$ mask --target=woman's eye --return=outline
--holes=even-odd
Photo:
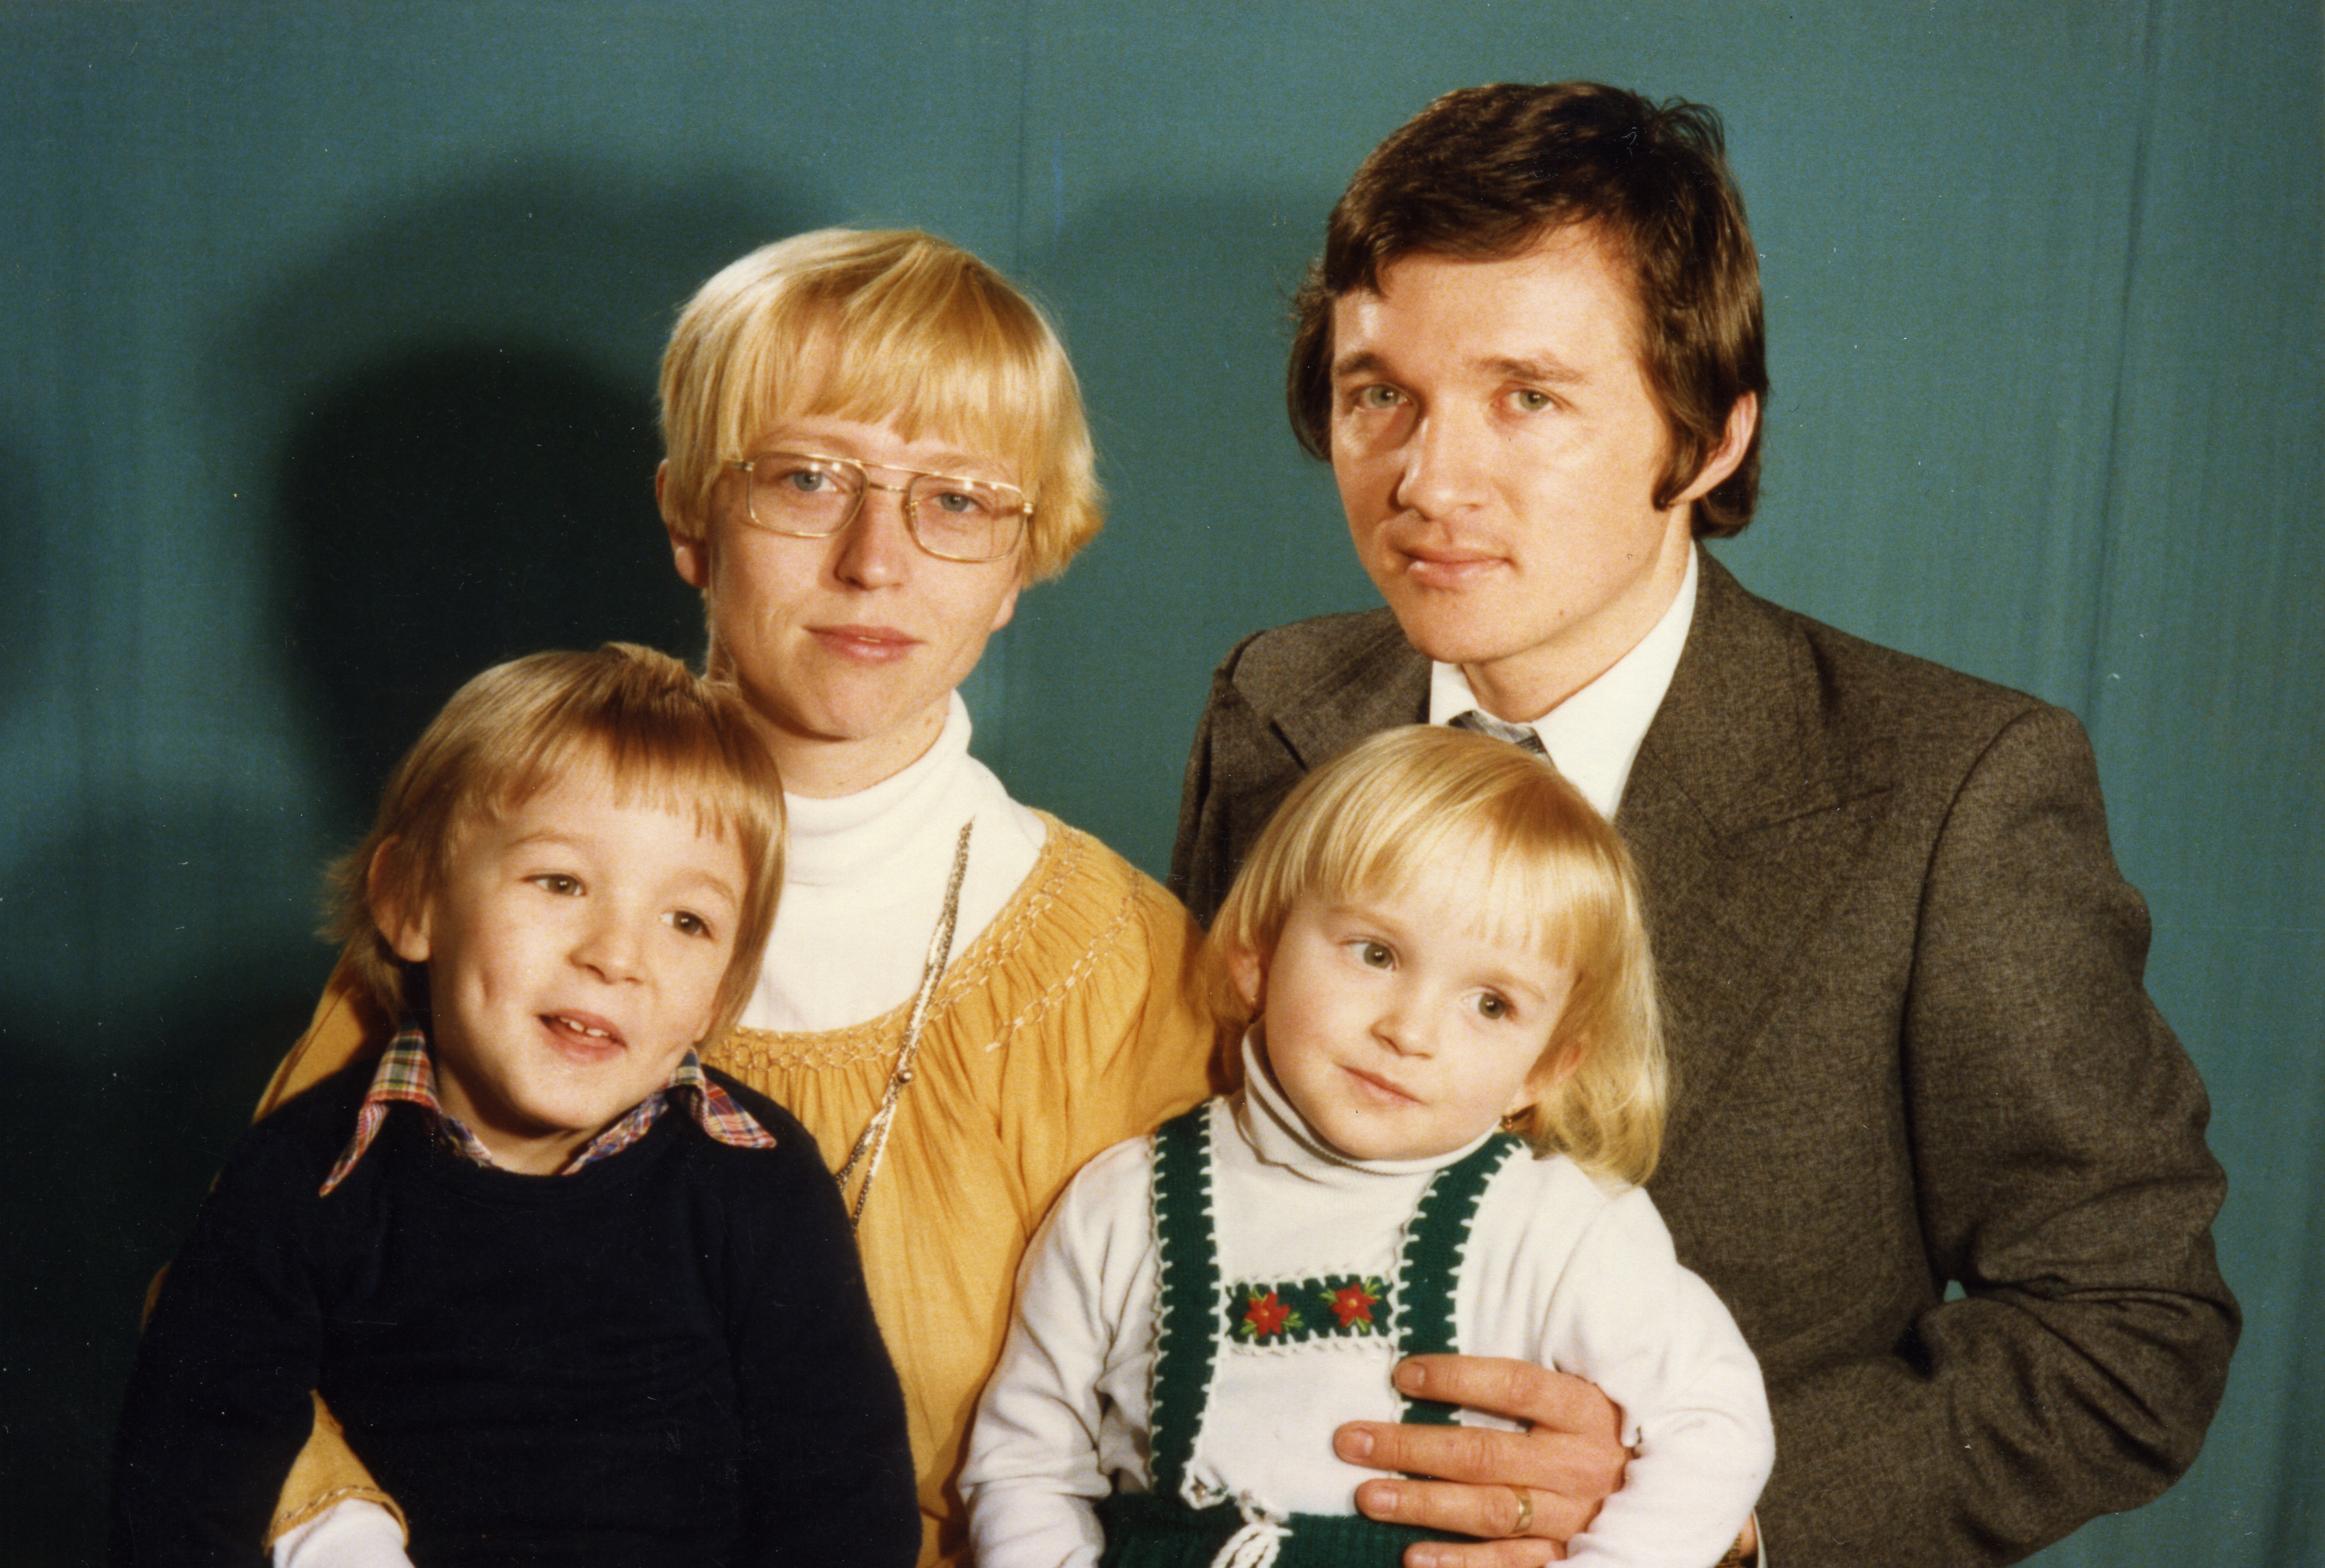
[[[985,501],[977,494],[959,490],[940,491],[932,497],[932,503],[939,511],[949,517],[965,519],[981,516],[989,510]]]
[[[539,873],[527,880],[552,895],[566,897],[579,895],[583,888],[579,879],[569,873]]]
[[[802,494],[819,493],[831,487],[833,481],[829,475],[818,469],[802,467],[787,470],[778,475],[778,482]]]
[[[1357,392],[1355,401],[1357,407],[1368,410],[1382,410],[1394,407],[1400,400],[1399,395],[1394,388],[1381,383],[1364,387]]]

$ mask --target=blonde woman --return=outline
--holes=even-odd
[[[798,1115],[845,1182],[875,1310],[905,1388],[922,1519],[922,1561],[962,1561],[967,1548],[956,1474],[975,1399],[1002,1346],[1019,1256],[1059,1189],[1090,1155],[1197,1102],[1210,1089],[1211,1026],[1189,976],[1199,933],[1167,893],[1089,836],[1019,804],[968,751],[970,718],[956,692],[1026,586],[1056,575],[1098,530],[1102,508],[1078,386],[1056,336],[1033,305],[977,258],[924,234],[825,230],[765,246],[715,274],[681,313],[662,364],[665,457],[655,484],[677,570],[707,604],[710,671],[736,682],[783,779],[791,835],[785,886],[764,964],[740,1025],[703,1056]],[[325,1431],[294,1471],[273,1529],[279,1563],[400,1561],[391,1506]],[[388,1038],[396,1021],[371,1015],[340,978],[269,1091],[270,1106]]]

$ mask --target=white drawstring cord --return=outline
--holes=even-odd
[[[1247,1495],[1236,1500],[1245,1523],[1221,1547],[1210,1568],[1272,1568],[1281,1551],[1282,1543],[1292,1533],[1281,1516],[1256,1506]]]

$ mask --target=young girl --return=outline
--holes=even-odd
[[[1725,1308],[1685,1268],[1643,1189],[1661,1141],[1665,1078],[1638,887],[1616,835],[1550,766],[1504,742],[1441,727],[1378,734],[1301,782],[1263,834],[1219,913],[1210,946],[1221,1022],[1242,1029],[1246,1086],[1098,1157],[1068,1188],[1029,1253],[1008,1345],[981,1407],[963,1480],[979,1560],[993,1564],[1394,1564],[1421,1533],[1355,1517],[1352,1490],[1373,1473],[1336,1459],[1330,1434],[1347,1420],[1454,1420],[1450,1407],[1401,1399],[1389,1375],[1403,1355],[1439,1351],[1522,1358],[1592,1380],[1621,1407],[1631,1460],[1624,1486],[1567,1546],[1572,1563],[1710,1565],[1736,1537],[1768,1472],[1774,1444],[1758,1368]],[[1533,1499],[1516,1492],[1517,1535],[1527,1532]]]

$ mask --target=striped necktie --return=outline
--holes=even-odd
[[[1547,758],[1547,752],[1537,732],[1531,725],[1505,723],[1477,709],[1472,708],[1458,715],[1449,721],[1449,726],[1490,736],[1514,745],[1534,755]]]

